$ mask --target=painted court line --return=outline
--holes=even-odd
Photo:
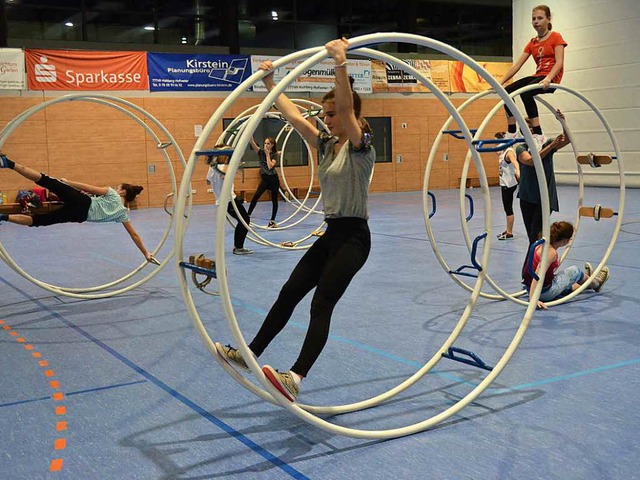
[[[50,366],[48,360],[42,359],[42,354],[34,349],[32,345],[28,343],[24,337],[20,337],[17,331],[7,324],[1,319],[0,324],[5,331],[8,331],[9,335],[15,338],[17,342],[22,344],[25,350],[31,352],[32,358],[39,359],[38,364],[42,369]],[[49,471],[54,472],[62,471],[64,458],[55,458],[50,461]],[[62,437],[57,437],[54,442],[54,449],[56,452],[65,450],[67,445],[66,438]],[[60,402],[64,400],[64,396],[62,392],[54,391],[52,395],[44,398],[48,400],[52,399],[55,402]],[[55,405],[54,410],[56,416],[61,416],[66,415],[66,406],[62,405]],[[55,373],[52,369],[48,368],[43,372],[47,378],[55,377]],[[55,390],[58,390],[60,386],[58,381],[49,381],[50,387]],[[57,432],[66,431],[67,425],[66,420],[64,429],[56,429]]]
[[[56,312],[49,309],[46,305],[10,284],[0,276],[0,281],[5,283],[26,297],[43,310],[95,344],[160,388],[213,424],[283,471],[291,477],[300,480],[305,480],[309,478],[278,457],[268,451],[203,408],[163,382],[159,379],[112,348]],[[51,463],[50,471],[58,471],[53,468],[62,468],[62,459],[56,459]],[[62,410],[57,409],[55,414],[61,414]]]

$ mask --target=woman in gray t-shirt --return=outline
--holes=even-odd
[[[265,375],[284,397],[294,402],[299,392],[299,385],[321,353],[328,338],[332,312],[356,273],[361,269],[368,257],[371,246],[367,205],[369,183],[375,159],[375,151],[371,144],[367,124],[361,117],[361,99],[351,88],[346,59],[348,41],[343,38],[326,43],[326,49],[335,62],[335,89],[327,93],[322,100],[324,122],[332,134],[322,133],[300,113],[299,108],[282,93],[276,101],[276,106],[290,124],[312,145],[316,145],[319,153],[319,178],[324,204],[326,231],[300,259],[249,347],[256,356],[260,356],[269,344],[286,325],[299,302],[314,288],[309,327],[298,358],[289,371],[279,372],[267,364],[262,369]],[[223,359],[234,366],[246,369],[247,365],[241,355],[235,348],[216,343],[216,350]],[[262,79],[269,92],[275,87],[271,62],[267,61],[259,66],[268,74]]]

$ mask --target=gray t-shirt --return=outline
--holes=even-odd
[[[338,139],[322,131],[318,137],[318,150],[320,159],[318,175],[324,204],[325,219],[352,217],[368,219],[368,190],[376,156],[375,149],[371,144],[369,136],[364,135],[359,149],[354,149],[350,141],[346,142],[335,157],[334,154],[334,146]]]
[[[270,169],[267,162],[267,158],[266,153],[263,149],[259,149],[258,154],[260,167],[260,171],[261,175],[277,175],[277,171],[276,169],[280,159],[279,156],[281,155],[277,152],[273,153],[270,156],[271,160],[274,160],[276,163],[274,167]]]

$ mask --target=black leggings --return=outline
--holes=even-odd
[[[514,214],[513,209],[513,203],[514,193],[518,186],[517,184],[512,187],[508,187],[502,186],[501,191],[503,207],[506,215],[510,216]]]
[[[33,227],[46,226],[63,223],[68,223],[72,222],[79,223],[86,221],[91,202],[91,198],[86,194],[75,188],[57,179],[42,174],[41,179],[36,183],[54,193],[64,203],[62,207],[49,213],[37,214],[32,214]]]
[[[537,105],[534,98],[535,95],[549,93],[553,93],[556,89],[549,89],[545,90],[541,88],[537,88],[521,94],[520,96],[524,105],[528,118],[538,118],[539,115]],[[505,87],[505,90],[509,93],[528,85],[536,84],[546,77],[543,76],[531,76],[522,78]],[[505,106],[507,117],[513,117],[513,113]]]
[[[520,202],[520,207],[524,224],[526,229],[529,241],[529,246],[536,242],[542,229],[542,205],[528,202],[521,199]]]
[[[311,304],[310,321],[308,330],[298,358],[291,370],[300,375],[306,376],[323,349],[328,338],[332,312],[351,281],[367,260],[371,245],[369,228],[366,220],[358,218],[342,218],[327,220],[327,229],[323,236],[318,239],[300,260],[285,284],[256,336],[249,346],[258,357],[288,322],[296,306],[314,287],[316,288]]]
[[[227,213],[233,217],[237,222],[234,232],[234,248],[244,248],[244,242],[248,232],[247,228],[239,220],[235,210],[234,209],[233,205],[230,201],[228,204]],[[243,205],[243,201],[237,197],[232,200],[236,205],[242,217],[248,225],[250,221],[250,218]]]
[[[261,174],[261,181],[251,201],[248,213],[251,215],[259,199],[266,190],[269,190],[271,194],[272,208],[271,220],[275,221],[278,209],[278,197],[280,185],[278,175],[271,175]]]

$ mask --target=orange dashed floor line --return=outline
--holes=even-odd
[[[3,320],[0,320],[0,324],[3,330],[8,331],[9,335],[15,338],[17,342],[22,344],[26,351],[30,351],[33,358],[39,359],[38,364],[41,368],[49,367],[49,362],[43,358],[40,352],[35,351],[34,346],[27,343],[25,337],[19,337],[18,331],[13,330],[12,326],[6,324]],[[49,472],[58,472],[62,470],[64,458],[55,458],[50,461]],[[55,439],[54,444],[54,450],[58,452],[66,449],[67,443],[66,438],[60,437]],[[66,415],[66,405],[56,405],[54,409],[56,417]],[[62,432],[67,430],[67,421],[56,421],[56,432]],[[52,395],[53,401],[58,402],[64,401],[64,394],[59,391],[55,391]],[[52,390],[60,390],[60,384],[58,380],[50,380],[49,385]],[[54,370],[49,368],[43,371],[44,375],[48,378],[56,377]]]

